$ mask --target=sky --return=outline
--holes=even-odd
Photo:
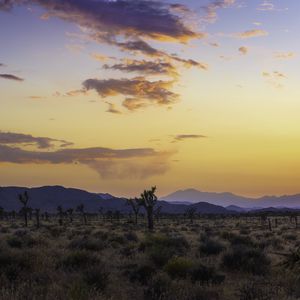
[[[0,184],[19,186],[61,185],[80,188],[95,192],[107,192],[121,196],[133,196],[156,184],[159,195],[165,195],[179,189],[194,188],[205,191],[230,192],[248,196],[295,194],[300,192],[300,137],[299,114],[300,109],[299,74],[300,43],[298,38],[300,2],[293,0],[156,0],[0,0]]]

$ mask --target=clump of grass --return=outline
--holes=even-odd
[[[221,253],[225,248],[224,244],[223,244],[219,241],[214,239],[208,238],[208,239],[202,242],[199,247],[199,251],[200,253],[208,256],[213,255],[217,255]]]
[[[222,261],[223,266],[229,271],[237,271],[249,273],[255,275],[264,275],[268,273],[270,265],[270,261],[261,249],[250,247],[243,245],[234,246],[231,250],[224,254]]]

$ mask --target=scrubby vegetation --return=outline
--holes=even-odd
[[[153,205],[145,216],[139,209],[131,215],[113,211],[102,211],[92,214],[86,212],[83,205],[67,212],[58,207],[57,214],[34,211],[36,216],[29,216],[30,196],[20,213],[2,212],[0,223],[0,299],[6,300],[15,299],[87,299],[180,300],[239,299],[243,300],[286,299],[300,299],[300,235],[295,216],[284,215],[228,215],[224,216],[202,215],[191,212],[187,215],[156,215],[155,199],[151,193],[145,197],[150,197]],[[23,195],[22,202],[28,196]]]

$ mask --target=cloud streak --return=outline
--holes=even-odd
[[[169,159],[174,153],[170,152],[157,151],[151,148],[115,149],[101,147],[81,148],[69,148],[49,151],[52,142],[61,141],[50,138],[41,138],[23,134],[5,133],[1,132],[0,137],[0,163],[29,164],[68,164],[79,163],[85,165],[94,170],[104,179],[120,179],[124,178],[139,179],[144,179],[152,176],[161,175],[168,171],[169,167]],[[31,142],[37,146],[38,150],[28,150],[23,148],[23,145]],[[44,149],[48,151],[42,151],[38,149]]]
[[[179,134],[174,137],[174,141],[182,141],[186,140],[195,139],[207,138],[208,137],[204,135],[194,134]]]
[[[14,81],[23,82],[24,80],[24,79],[14,75],[10,74],[0,74],[0,78],[1,78]]]
[[[44,137],[33,137],[32,135],[0,131],[0,145],[15,145],[19,144],[26,145],[33,145],[40,149],[45,149],[54,147],[57,143],[62,147],[73,145],[73,143],[68,142],[68,141],[55,139]]]
[[[245,39],[256,37],[267,36],[268,34],[268,32],[264,30],[260,29],[251,29],[253,30],[249,30],[242,32],[234,34],[234,37],[238,38]]]

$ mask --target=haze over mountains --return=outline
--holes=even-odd
[[[300,194],[293,195],[275,196],[266,196],[258,198],[249,198],[241,196],[236,195],[231,193],[226,193],[204,192],[194,189],[187,189],[185,190],[180,190],[161,198],[166,201],[174,203],[178,202],[182,203],[184,202],[188,203],[207,202],[216,205],[220,205],[224,207],[234,206],[244,208],[258,208],[279,207],[296,208],[300,208]]]
[[[63,209],[74,208],[83,203],[87,212],[96,212],[102,207],[104,211],[113,210],[118,210],[122,212],[128,212],[132,210],[127,204],[125,198],[119,198],[107,193],[91,193],[83,190],[58,186],[45,186],[36,188],[14,187],[0,187],[0,207],[8,211],[17,211],[22,207],[18,199],[18,194],[28,191],[30,197],[29,206],[33,208],[39,208],[43,211],[55,212],[59,204]],[[182,190],[161,198],[158,205],[162,207],[162,212],[167,213],[184,213],[188,207],[194,207],[198,213],[211,214],[226,214],[234,212],[245,212],[250,210],[272,208],[300,208],[300,195],[283,196],[279,197],[272,196],[268,196],[256,199],[239,196],[229,193],[215,193],[203,192],[193,189]]]

